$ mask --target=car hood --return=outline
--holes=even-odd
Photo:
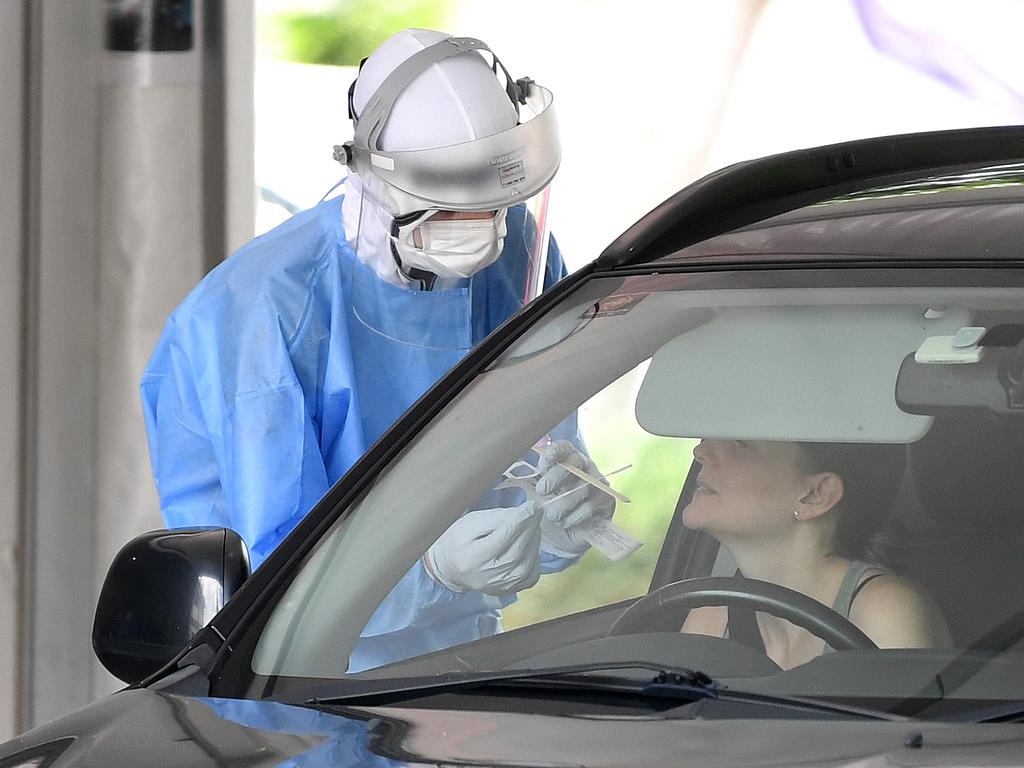
[[[181,696],[133,689],[115,695],[0,746],[0,766],[144,765],[150,768],[203,765],[244,766],[372,766],[379,768],[419,763],[518,766],[700,766],[728,768],[743,766],[915,766],[1017,766],[1024,751],[1024,727],[1015,724],[970,725],[802,720],[669,720],[648,716],[579,716],[385,707],[349,708],[330,713],[270,702]],[[913,746],[912,734],[921,734],[920,746]]]

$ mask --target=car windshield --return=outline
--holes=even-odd
[[[585,280],[512,344],[433,419],[323,536],[269,616],[251,658],[252,672],[268,680],[377,679],[628,662],[701,670],[736,690],[860,701],[927,716],[934,701],[986,702],[1019,700],[1024,674],[1024,519],[1024,271],[1009,265],[860,265],[839,270],[826,264],[687,270],[681,258],[660,272]],[[945,214],[959,218],[960,247],[992,237],[992,228],[964,224],[978,212],[957,201]],[[799,225],[812,242],[837,215],[820,207]],[[861,229],[872,258],[901,255],[891,242],[871,241],[877,225]],[[907,224],[920,213],[897,201],[888,213]]]

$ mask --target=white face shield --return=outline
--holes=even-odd
[[[521,203],[540,192],[553,179],[560,162],[560,149],[551,92],[526,78],[514,82],[495,55],[491,69],[505,78],[504,89],[517,115],[517,123],[504,130],[443,145],[413,149],[388,150],[382,146],[381,137],[403,92],[433,65],[454,57],[471,55],[482,60],[482,52],[491,53],[485,44],[471,38],[447,38],[426,47],[406,59],[387,76],[356,118],[355,138],[338,148],[338,158],[367,183],[370,179],[380,180],[379,202],[396,217],[418,210],[478,211],[505,208]],[[421,119],[432,119],[428,112]]]
[[[504,281],[502,292],[525,304],[542,290],[547,259],[547,205],[549,186],[561,160],[551,92],[527,79],[513,81],[501,63],[481,41],[418,30],[403,34],[388,50],[389,41],[366,62],[350,94],[350,107],[356,126],[354,140],[334,149],[338,160],[350,167],[343,212],[346,236],[370,274],[398,286],[415,289],[443,287],[478,274],[498,261],[516,261],[515,269],[491,269],[487,279]],[[366,269],[354,276],[354,307],[360,320],[379,317],[379,292],[367,283]]]

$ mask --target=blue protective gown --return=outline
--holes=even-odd
[[[392,423],[474,345],[521,307],[526,264],[523,242],[524,207],[509,210],[505,251],[496,262],[472,277],[464,287],[440,291],[407,290],[381,280],[355,256],[342,229],[340,196],[297,215],[249,243],[211,272],[172,313],[141,380],[141,392],[151,459],[165,521],[169,527],[220,526],[236,529],[248,546],[256,568],[332,486]],[[500,619],[495,598],[473,592],[455,593],[434,582],[418,561],[371,618],[350,662],[350,672],[479,638],[496,632]],[[546,288],[566,274],[560,253],[552,240],[545,279]],[[567,562],[544,554],[543,571],[560,570]],[[359,317],[353,312],[353,287],[359,289]]]

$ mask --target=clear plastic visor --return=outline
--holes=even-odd
[[[357,172],[366,179],[371,173],[391,188],[395,205],[393,212],[400,214],[422,209],[473,211],[504,208],[524,202],[541,192],[552,180],[560,164],[560,152],[557,124],[550,91],[532,82],[520,111],[521,122],[508,130],[475,140],[437,148],[389,152],[375,149],[376,137],[371,135],[366,147],[349,144]]]

